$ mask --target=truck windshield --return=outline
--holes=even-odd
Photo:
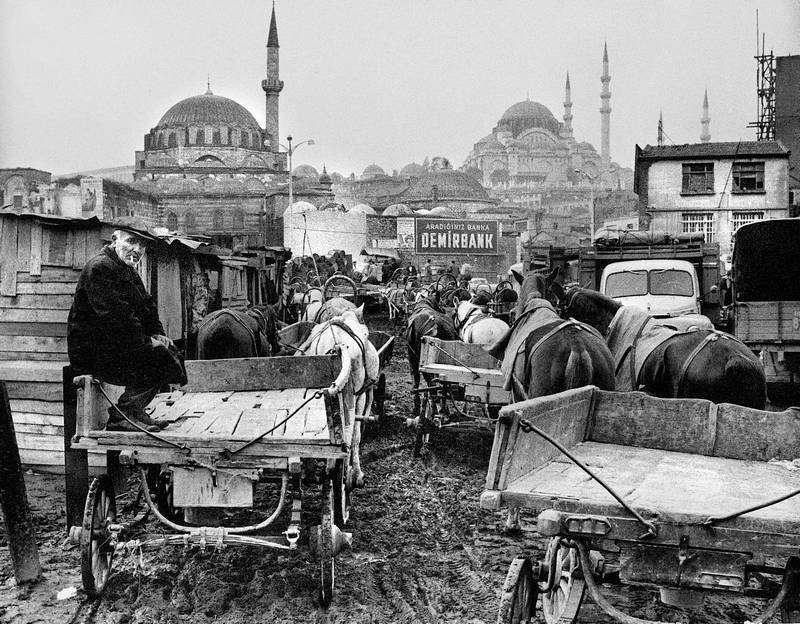
[[[667,269],[668,270],[634,271],[625,271],[609,274],[606,280],[605,294],[613,298],[645,295],[649,293],[653,295],[694,296],[692,276],[686,271]]]
[[[671,270],[654,270],[650,272],[650,293],[654,295],[666,295],[685,296],[689,297],[694,295],[692,277],[688,272],[680,270]]]
[[[608,275],[605,288],[605,294],[611,298],[643,295],[647,295],[647,271],[623,271]]]

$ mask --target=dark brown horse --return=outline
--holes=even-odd
[[[420,293],[419,297],[407,320],[406,339],[409,364],[415,390],[419,389],[420,379],[420,373],[419,369],[422,340],[425,336],[436,337],[443,340],[458,340],[459,338],[452,319],[439,310],[436,301]],[[414,392],[414,414],[419,416],[420,402],[419,393]]]
[[[573,320],[563,321],[551,303],[541,296],[551,290],[548,281],[554,278],[555,272],[547,277],[530,274],[523,280],[514,323],[504,338],[486,349],[503,362],[501,369],[506,373],[506,387],[511,390],[516,401],[551,394],[586,385],[594,385],[602,389],[614,390],[614,368],[611,353],[599,333],[593,328]]]
[[[220,309],[206,316],[198,330],[197,341],[197,359],[243,358],[248,357],[265,357],[278,354],[280,348],[277,337],[278,326],[276,313],[271,306],[259,306],[251,307],[243,311],[232,309]]]
[[[746,346],[731,335],[714,330],[702,329],[678,330],[655,321],[646,312],[630,306],[626,306],[597,292],[580,288],[572,288],[565,294],[563,314],[590,324],[604,335],[614,358],[617,387],[621,391],[641,390],[662,398],[702,398],[717,403],[726,402],[764,410],[766,402],[766,382],[764,370],[758,359]]]

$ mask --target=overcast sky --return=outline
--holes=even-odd
[[[543,104],[562,120],[565,72],[571,78],[575,137],[599,147],[602,44],[607,40],[611,75],[611,153],[613,160],[632,167],[635,144],[655,144],[659,111],[663,111],[665,131],[674,143],[698,142],[703,92],[708,88],[712,141],[755,139],[747,124],[756,118],[756,8],[768,47],[777,55],[800,54],[800,0],[623,2],[519,0],[278,0],[276,6],[280,44],[281,79],[286,83],[280,98],[280,135],[317,141],[298,149],[293,164],[308,163],[347,175],[375,162],[390,171],[440,154],[459,167],[476,141],[490,132],[507,107],[527,97]],[[264,96],[259,83],[265,76],[266,42],[271,4],[268,0],[0,0],[0,167],[30,166],[58,173],[134,164],[134,151],[143,147],[143,136],[178,100],[205,92],[208,73],[213,93],[237,100],[264,125]]]

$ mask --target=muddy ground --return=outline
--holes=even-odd
[[[492,438],[475,434],[446,434],[435,440],[430,462],[412,458],[412,434],[400,421],[411,415],[412,395],[404,342],[400,335],[387,374],[391,397],[386,408],[393,421],[379,437],[370,432],[361,450],[368,482],[355,496],[349,527],[354,536],[353,548],[337,557],[336,600],[326,611],[316,601],[317,571],[306,549],[290,554],[238,546],[204,554],[174,546],[116,559],[113,573],[102,600],[88,600],[81,590],[80,551],[66,542],[63,476],[26,474],[28,494],[35,518],[44,579],[34,586],[19,588],[14,583],[5,536],[0,532],[0,621],[13,624],[94,622],[98,624],[193,623],[369,623],[394,622],[427,624],[496,622],[498,601],[509,562],[518,552],[536,557],[545,543],[532,531],[532,518],[523,516],[523,534],[514,536],[503,535],[504,514],[480,510],[479,504]],[[656,590],[605,587],[611,602],[635,616],[666,621],[717,624],[753,620],[763,609],[764,601],[719,595],[707,598],[702,609],[691,611],[661,606]],[[578,622],[611,622],[587,598]],[[75,596],[58,601],[56,592],[75,587]],[[156,522],[148,518],[150,530],[157,530]],[[384,322],[373,328],[387,329]]]

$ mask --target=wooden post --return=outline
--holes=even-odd
[[[0,497],[9,543],[10,556],[17,584],[36,581],[42,574],[32,516],[27,498],[23,472],[14,430],[14,426],[5,382],[0,381]]]
[[[64,366],[63,372],[64,453],[65,463],[66,513],[67,533],[71,526],[82,526],[85,503],[88,492],[88,454],[87,450],[71,449],[71,441],[76,432],[77,394],[73,381],[74,375],[71,366]]]

